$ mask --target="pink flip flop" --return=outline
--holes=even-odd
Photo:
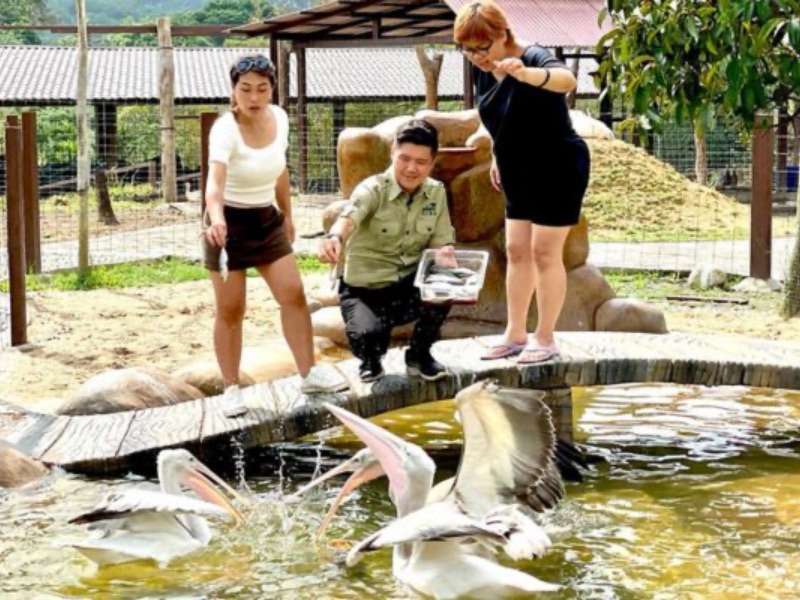
[[[518,355],[526,349],[526,343],[503,342],[492,346],[485,354],[481,356],[481,360],[496,360],[510,357]]]
[[[533,345],[524,348],[517,362],[519,364],[536,364],[546,362],[551,360],[559,355],[559,349],[554,345],[549,346]]]

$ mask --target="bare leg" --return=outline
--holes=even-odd
[[[257,267],[258,271],[263,277],[280,307],[282,328],[284,336],[292,352],[300,374],[303,378],[307,375],[314,363],[313,335],[310,314],[307,304],[302,280],[293,253],[270,264]]]
[[[506,341],[516,343],[525,343],[527,336],[527,317],[531,301],[536,285],[532,256],[532,224],[528,221],[506,219],[506,250],[508,261],[506,278],[507,310],[508,319],[505,334]]]
[[[554,330],[565,301],[567,281],[565,267],[563,261],[563,250],[565,242],[571,227],[552,227],[533,225],[533,235],[532,250],[535,275],[537,283],[536,296],[537,300],[538,318],[537,326],[534,337],[539,346],[554,346]]]
[[[239,376],[239,368],[242,349],[242,327],[246,304],[246,278],[245,271],[233,271],[228,274],[227,282],[223,280],[219,273],[215,272],[210,273],[215,295],[214,346],[217,359],[223,378],[223,387],[238,384]]]

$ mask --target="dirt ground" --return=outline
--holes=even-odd
[[[28,307],[30,348],[25,350],[7,350],[0,352],[0,400],[49,411],[69,396],[86,380],[101,371],[132,366],[149,366],[168,373],[191,362],[213,358],[212,334],[213,298],[210,282],[200,281],[167,286],[138,289],[32,293]],[[734,333],[771,339],[800,341],[800,317],[784,322],[773,308],[775,303],[752,302],[745,306],[704,303],[690,304],[655,300],[654,304],[665,311],[670,331]],[[248,310],[244,332],[245,346],[252,346],[280,337],[280,323],[276,304],[263,282],[256,278],[248,278]],[[305,278],[307,291],[318,285],[322,275],[310,275]]]

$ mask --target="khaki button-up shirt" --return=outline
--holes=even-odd
[[[347,243],[344,281],[349,285],[357,287],[378,288],[388,286],[411,274],[416,270],[424,250],[429,247],[437,247],[454,243],[454,231],[450,220],[445,189],[441,182],[428,177],[409,203],[409,198],[396,181],[391,167],[383,173],[372,176],[357,186],[351,197],[352,203],[342,212],[342,216],[350,218],[357,226]]]

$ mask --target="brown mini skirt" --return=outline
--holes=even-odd
[[[228,271],[242,270],[252,267],[270,264],[292,253],[293,249],[286,235],[283,215],[274,206],[251,208],[240,208],[225,206],[224,212],[227,228],[226,250],[228,255]],[[202,240],[205,269],[216,272],[220,271],[219,264],[220,248],[212,244],[203,236]]]

